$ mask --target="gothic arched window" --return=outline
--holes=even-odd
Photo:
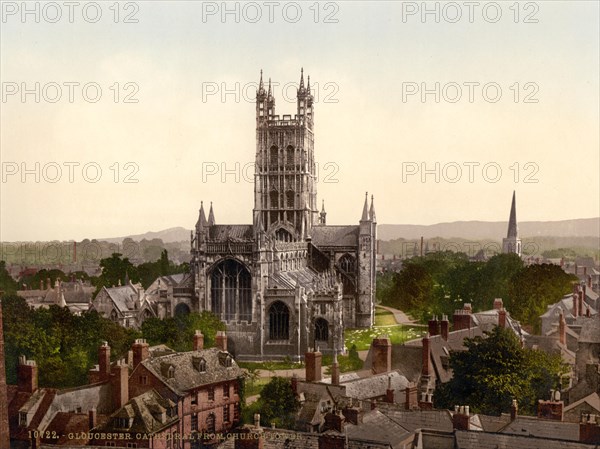
[[[356,261],[354,257],[352,255],[348,254],[344,254],[340,259],[339,261],[339,265],[342,271],[343,271],[350,274],[354,274],[356,270]]]
[[[270,205],[271,209],[275,209],[279,208],[279,194],[276,190],[272,190],[270,193]]]
[[[277,166],[278,164],[278,158],[279,156],[278,151],[278,147],[276,146],[272,146],[270,149],[270,165],[273,166]]]
[[[321,318],[317,318],[315,321],[315,340],[318,341],[328,341],[329,336],[328,333],[328,323],[325,319]]]
[[[251,321],[252,314],[251,293],[251,275],[244,265],[235,260],[228,259],[219,263],[213,270],[211,276],[211,308],[214,313],[221,318],[224,311],[224,319],[227,321],[235,320],[237,315],[239,320]]]
[[[286,164],[290,166],[292,166],[294,163],[294,158],[295,160],[294,154],[294,150],[293,146],[288,146],[286,150]]]
[[[275,301],[269,309],[269,340],[289,340],[289,309],[282,301]]]
[[[294,208],[295,199],[295,195],[294,191],[290,190],[289,189],[286,193],[286,204],[287,208]]]

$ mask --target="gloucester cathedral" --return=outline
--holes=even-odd
[[[256,99],[256,143],[253,224],[231,225],[217,223],[211,203],[207,219],[203,204],[191,240],[191,278],[187,279],[193,286],[191,295],[178,293],[190,292],[187,288],[172,288],[171,311],[187,307],[193,311],[210,310],[226,323],[229,350],[241,359],[275,359],[288,356],[299,360],[309,348],[319,348],[323,353],[344,352],[343,334],[344,328],[371,327],[374,316],[376,246],[376,220],[373,200],[366,197],[358,225],[327,225],[324,207],[319,210],[317,202],[313,95],[310,91],[310,76],[305,87],[303,73],[297,92],[296,115],[276,115],[270,80],[265,89],[261,73]]]

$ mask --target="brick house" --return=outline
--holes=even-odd
[[[133,398],[153,390],[164,399],[174,404],[178,420],[172,447],[184,449],[201,446],[200,441],[202,434],[224,433],[233,428],[240,420],[240,387],[242,372],[227,349],[227,337],[223,331],[217,334],[217,347],[203,350],[203,336],[198,331],[194,337],[194,351],[153,356],[145,340],[138,340],[133,346],[133,369],[129,383],[129,396]]]

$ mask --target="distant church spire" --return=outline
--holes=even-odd
[[[215,223],[215,219],[213,209],[212,200],[211,202],[208,219],[208,226],[213,226]]]
[[[365,200],[363,208],[362,216],[361,217],[361,221],[369,221],[369,213],[368,196],[368,192],[366,192],[365,195]]]
[[[516,192],[513,190],[513,194],[510,214],[508,227],[507,238],[518,238],[518,229],[516,215]]]
[[[518,228],[516,214],[516,192],[513,191],[513,195],[509,220],[507,235],[507,237],[503,239],[502,252],[507,253],[518,254],[516,255],[521,256],[522,252],[522,246],[521,241],[518,235]]]
[[[269,78],[268,85],[268,91],[267,96],[270,100],[272,97],[272,91],[271,82],[271,78]]]
[[[260,91],[264,91],[263,75],[263,71],[261,68],[260,73],[259,90]]]

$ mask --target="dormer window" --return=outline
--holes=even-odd
[[[232,357],[228,355],[225,359],[225,367],[232,367]]]
[[[125,429],[126,429],[130,428],[133,420],[129,418],[123,417],[118,417],[114,418],[114,424],[116,428]]]
[[[201,372],[201,373],[206,372],[206,360],[202,357],[193,357],[192,359],[192,363],[193,367],[196,371]]]
[[[171,366],[168,368],[167,377],[170,379],[174,378],[175,373],[175,369],[174,366]]]

